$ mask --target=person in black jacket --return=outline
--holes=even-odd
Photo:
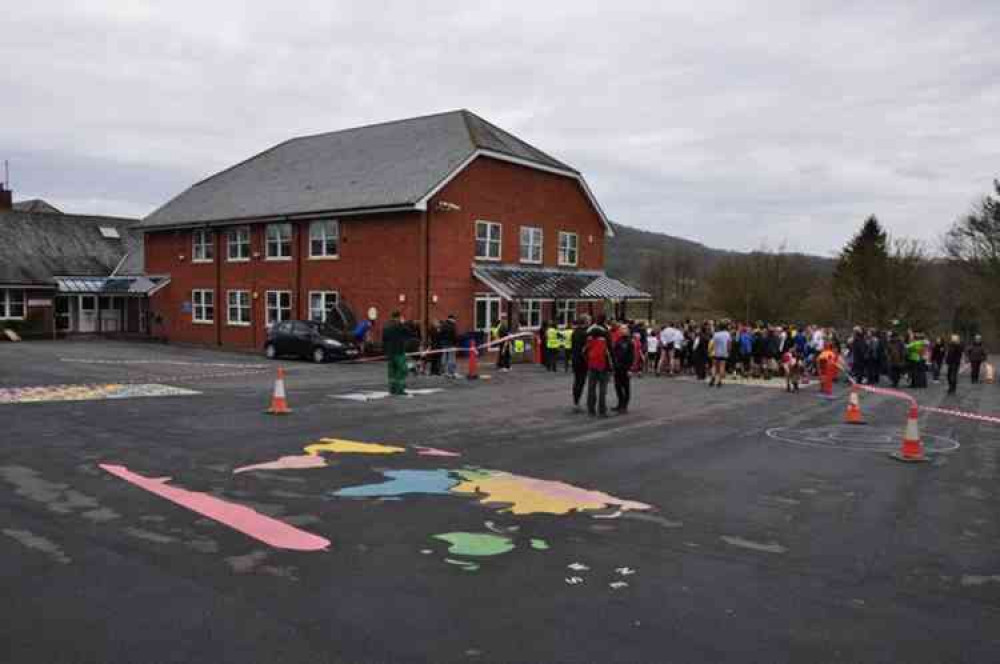
[[[587,332],[591,322],[589,315],[583,314],[576,322],[571,338],[571,361],[574,377],[572,392],[573,402],[573,412],[578,413],[583,412],[579,404],[587,379],[588,368],[584,350],[587,339]]]
[[[931,351],[931,371],[933,380],[936,384],[940,382],[941,369],[944,363],[946,352],[946,345],[943,337],[938,336],[932,346]]]
[[[614,383],[617,399],[617,405],[612,409],[620,414],[627,413],[630,400],[630,370],[635,359],[634,350],[634,344],[628,333],[627,325],[621,325],[622,333],[614,344],[612,354],[614,362]]]
[[[958,334],[953,334],[949,343],[946,347],[944,355],[944,361],[947,367],[948,394],[955,394],[957,389],[958,374],[962,361],[965,350]]]
[[[967,351],[968,357],[971,367],[971,382],[975,384],[979,383],[981,366],[988,356],[983,345],[981,335],[976,334],[972,343]]]
[[[857,383],[864,383],[867,373],[868,345],[861,328],[856,327],[852,338],[849,345],[851,356],[851,372],[854,379]]]

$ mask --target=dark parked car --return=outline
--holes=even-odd
[[[284,321],[274,325],[269,331],[265,347],[265,353],[268,358],[275,359],[281,356],[292,355],[306,358],[318,363],[333,359],[353,359],[360,356],[360,349],[351,332],[337,325],[312,321]]]

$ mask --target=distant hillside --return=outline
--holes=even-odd
[[[748,252],[736,252],[711,248],[700,243],[661,233],[646,231],[623,225],[615,224],[615,237],[607,241],[605,268],[609,275],[636,285],[641,283],[643,265],[649,263],[650,259],[662,259],[669,263],[682,260],[689,265],[696,278],[703,279],[721,259]],[[817,271],[829,275],[834,267],[834,259],[818,256],[806,255]]]

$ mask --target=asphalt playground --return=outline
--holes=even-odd
[[[845,387],[828,401],[811,385],[795,396],[773,386],[729,384],[716,390],[688,379],[636,379],[631,413],[602,420],[570,412],[570,377],[526,364],[479,381],[417,378],[409,386],[424,391],[407,398],[383,398],[385,365],[267,362],[263,357],[150,344],[100,341],[0,343],[0,593],[0,661],[7,663],[234,662],[997,662],[1000,658],[1000,493],[997,488],[1000,424],[926,412],[919,424],[931,461],[908,466],[887,456],[902,442],[906,403],[889,395],[861,395],[866,426],[844,426]],[[964,375],[956,398],[938,384],[915,394],[922,405],[1000,415],[998,385],[970,386]],[[289,416],[266,416],[277,366],[285,367]]]

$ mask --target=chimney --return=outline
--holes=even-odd
[[[13,205],[12,196],[12,191],[8,189],[0,182],[0,212],[11,210]]]

